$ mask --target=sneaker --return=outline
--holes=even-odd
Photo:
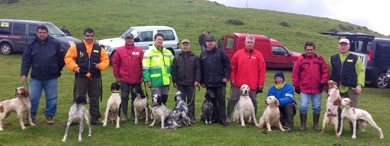
[[[28,120],[27,119],[24,123],[24,126],[29,126],[30,124]],[[35,122],[35,118],[31,117],[33,118],[31,118],[33,123],[36,124]]]
[[[49,125],[53,125],[54,124],[53,117],[54,116],[47,115],[45,116],[47,120],[47,123],[45,124]]]
[[[194,119],[192,119],[190,120],[191,124],[196,124],[196,120]]]
[[[94,125],[102,126],[104,124],[100,121],[96,120],[97,121],[91,121],[91,124]]]

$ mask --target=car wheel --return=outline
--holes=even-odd
[[[0,49],[1,53],[5,55],[9,55],[13,53],[13,50],[11,45],[7,43],[4,43],[0,45]]]
[[[375,86],[378,88],[386,88],[388,87],[388,83],[384,80],[386,79],[385,73],[380,73],[376,78],[375,82]]]

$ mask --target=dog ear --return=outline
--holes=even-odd
[[[174,101],[177,102],[177,98],[178,98],[175,94]]]
[[[350,107],[353,107],[353,103],[351,99],[349,102]]]
[[[162,102],[162,97],[159,95],[157,95],[157,102],[160,106]]]
[[[29,93],[25,88],[21,88],[21,95],[24,97],[29,97]]]
[[[275,104],[276,107],[279,107],[280,103],[280,101],[279,100],[275,98],[276,101]]]

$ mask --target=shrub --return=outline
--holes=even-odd
[[[237,19],[230,19],[225,22],[229,24],[240,25],[244,25],[244,24],[241,20]]]
[[[285,23],[284,21],[279,24],[286,27],[290,27],[290,26],[286,21]]]

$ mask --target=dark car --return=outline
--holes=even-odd
[[[27,43],[31,40],[35,39],[38,25],[44,25],[48,28],[49,36],[54,38],[58,42],[62,44],[64,48],[68,49],[72,45],[77,43],[81,43],[81,40],[65,35],[60,29],[53,24],[49,22],[39,21],[27,20],[5,19],[0,19],[0,49],[1,53],[5,55],[9,55],[15,52],[23,52],[25,48]]]
[[[365,80],[372,83],[378,88],[387,88],[389,85],[387,81],[386,73],[390,68],[390,39],[386,38],[376,38],[373,36],[368,34],[352,32],[342,32],[334,31],[332,32],[319,32],[322,34],[326,35],[339,36],[340,39],[343,36],[349,40],[351,45],[350,52],[354,54],[359,56],[363,62],[366,71]]]

